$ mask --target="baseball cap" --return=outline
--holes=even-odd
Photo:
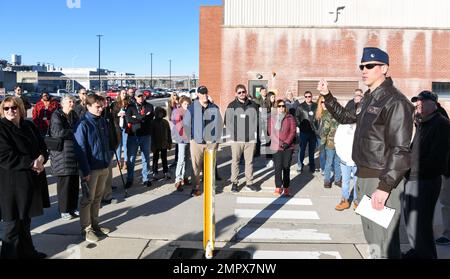
[[[140,90],[136,92],[135,95],[136,97],[143,96],[144,95],[143,91],[140,91]]]
[[[426,90],[421,92],[416,96],[411,99],[411,102],[416,102],[419,100],[431,100],[437,103],[438,102],[438,98],[436,94],[430,91]]]
[[[197,93],[202,94],[208,94],[208,89],[204,86],[200,86],[199,88],[198,86]]]

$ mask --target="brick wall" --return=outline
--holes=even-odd
[[[248,80],[255,80],[258,73],[262,74],[267,81],[269,88],[276,89],[282,96],[289,88],[297,95],[298,80],[315,80],[323,77],[329,80],[358,81],[361,88],[366,89],[360,80],[360,72],[358,68],[363,47],[373,46],[383,48],[390,54],[390,68],[389,75],[393,77],[395,85],[407,96],[413,96],[425,89],[431,89],[432,81],[450,82],[450,31],[385,29],[381,30],[363,29],[329,29],[295,28],[235,28],[222,26],[222,7],[210,7],[201,9],[200,38],[208,38],[208,43],[201,42],[200,53],[200,75],[201,83],[210,85],[214,92],[221,92],[220,98],[214,95],[222,109],[234,98],[234,88],[239,82],[248,85]],[[444,101],[442,102],[448,109],[450,104]],[[313,92],[317,92],[315,88],[311,88]]]
[[[221,105],[222,88],[221,81],[221,64],[222,60],[221,53],[222,31],[223,13],[223,8],[214,6],[210,7],[205,7],[200,8],[200,52],[199,73],[200,77],[199,84],[207,87],[209,91],[209,94],[217,105]]]

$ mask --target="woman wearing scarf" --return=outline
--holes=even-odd
[[[270,149],[274,152],[273,156],[275,173],[275,183],[276,188],[274,194],[278,196],[282,195],[289,196],[290,176],[290,169],[294,147],[294,141],[296,133],[296,122],[294,117],[288,113],[284,100],[277,100],[276,105],[277,111],[271,118],[268,129],[271,141]]]

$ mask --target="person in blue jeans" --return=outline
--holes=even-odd
[[[120,138],[119,145],[116,151],[117,159],[119,160],[118,164],[121,169],[126,169],[126,162],[128,161],[127,154],[127,141],[128,135],[126,132],[126,127],[127,125],[125,117],[126,117],[126,111],[131,101],[127,94],[127,90],[121,90],[116,100],[111,105],[111,109],[113,116],[115,127],[116,125],[116,130],[120,132],[121,137]],[[121,154],[122,153],[122,147],[124,155],[122,160]]]
[[[183,119],[188,107],[191,103],[190,97],[182,96],[179,101],[180,107],[174,110],[171,118],[174,124],[173,130],[174,134],[174,140],[178,146],[178,157],[176,169],[175,174],[175,188],[179,191],[183,190],[182,186],[186,184],[187,180],[186,173],[186,164],[190,163],[188,158],[189,146],[189,141],[184,132]]]
[[[309,162],[309,168],[310,172],[314,173],[315,171],[314,153],[316,148],[317,136],[317,121],[314,116],[315,116],[317,108],[317,104],[312,101],[313,96],[310,91],[306,91],[304,95],[305,101],[299,105],[296,111],[295,116],[297,124],[300,130],[300,148],[298,157],[297,170],[298,174],[303,172],[303,163],[306,151],[306,147],[308,146]]]
[[[145,101],[145,96],[142,91],[138,91],[135,95],[136,101],[128,106],[126,113],[127,131],[128,135],[127,144],[127,153],[128,157],[127,166],[127,180],[125,188],[129,188],[133,185],[134,177],[134,170],[138,148],[141,148],[142,168],[142,183],[148,187],[152,186],[149,178],[150,170],[149,172],[151,137],[151,124],[154,118],[154,110],[153,105]]]
[[[326,159],[324,175],[324,188],[331,188],[331,179],[332,179],[331,175],[332,169],[334,174],[334,181],[335,185],[340,186],[342,185],[342,181],[340,165],[340,158],[336,153],[334,139],[338,123],[327,110],[324,103],[324,99],[321,95],[318,100],[319,106],[316,113],[316,119],[322,121],[322,126],[320,132],[321,146],[324,146],[325,153]]]
[[[335,136],[335,144],[336,152],[341,160],[342,184],[341,199],[339,203],[335,208],[338,211],[342,211],[346,209],[350,208],[352,201],[354,210],[358,205],[357,186],[357,179],[356,174],[357,168],[355,164],[352,159],[352,150],[354,134],[356,129],[356,124],[342,124],[338,126]],[[351,187],[350,183],[352,179],[353,176],[353,193],[351,198]]]

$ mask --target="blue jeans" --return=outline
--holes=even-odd
[[[357,167],[355,166],[348,166],[342,163],[341,162],[342,180],[342,197],[347,200],[349,200],[350,196],[350,185],[351,175],[353,172],[353,194],[352,201],[356,201],[357,199],[357,186],[356,188],[357,183],[357,179],[356,175]]]
[[[133,182],[134,178],[134,170],[138,148],[140,147],[141,151],[142,165],[142,175],[143,183],[146,183],[149,179],[150,150],[151,140],[151,136],[128,136],[127,145],[128,158],[127,165],[127,182]]]
[[[325,148],[326,157],[326,161],[324,175],[324,181],[326,182],[330,182],[331,180],[331,172],[333,168],[334,172],[334,181],[336,182],[341,181],[342,177],[341,176],[340,159],[338,155],[336,153],[335,149],[331,149]]]
[[[326,155],[325,150],[319,150],[320,169],[323,171],[324,171],[326,162]],[[319,136],[317,139],[317,146],[320,147],[321,140]]]
[[[183,143],[178,143],[178,157],[176,169],[175,174],[176,177],[175,182],[176,183],[183,180],[185,178],[186,174],[186,164],[189,162],[188,157],[189,144]]]
[[[119,140],[119,144],[118,147],[116,151],[117,157],[120,161],[121,158],[122,148],[123,146],[124,160],[126,162],[128,157],[127,156],[127,141],[128,135],[129,134],[125,133],[125,129],[121,129],[122,133],[122,138],[120,142]]]
[[[315,168],[314,155],[316,146],[317,138],[315,134],[316,133],[306,133],[300,132],[300,148],[298,160],[298,168],[303,169],[303,163],[305,156],[306,151],[306,147],[308,146],[309,160],[309,166],[310,170],[315,170]]]

